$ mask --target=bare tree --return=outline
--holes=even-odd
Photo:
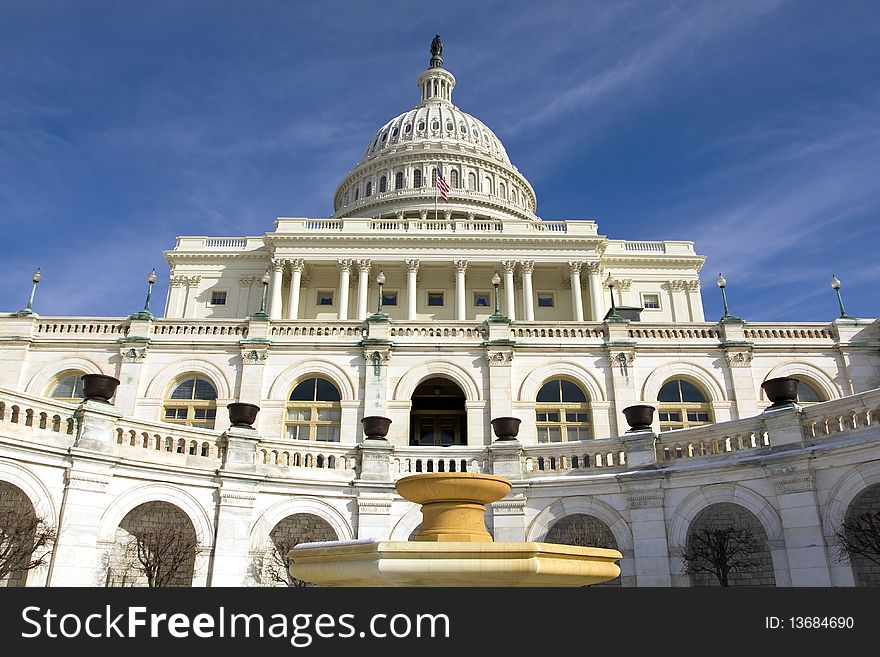
[[[840,561],[851,560],[857,556],[863,557],[880,566],[880,511],[867,511],[853,516],[845,520],[836,532],[837,556]]]
[[[693,530],[689,537],[684,555],[684,572],[691,575],[699,573],[709,573],[715,576],[722,587],[728,587],[731,573],[751,570],[761,565],[762,542],[751,530],[731,525],[718,526],[704,525]]]
[[[163,587],[176,586],[187,577],[188,573],[193,567],[200,545],[196,536],[189,528],[173,525],[142,527],[131,538],[127,553],[135,556],[138,561],[134,564],[146,579],[148,587]]]
[[[272,546],[266,555],[262,558],[261,563],[264,583],[276,586],[280,585],[297,588],[313,587],[313,585],[293,577],[289,570],[291,562],[288,556],[289,551],[300,542],[291,537],[286,537],[272,541]]]
[[[25,508],[20,505],[1,505],[0,510],[0,581],[12,574],[27,571],[47,564],[57,539],[57,529],[40,517],[30,508]]]

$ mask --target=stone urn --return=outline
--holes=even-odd
[[[797,399],[797,394],[798,380],[790,377],[779,377],[764,381],[761,386],[765,392],[767,397],[772,403],[771,408],[781,407],[790,404],[795,403]]]
[[[82,376],[84,398],[87,400],[109,403],[121,381],[116,378],[111,376],[100,374],[87,374]]]
[[[368,439],[375,440],[384,440],[389,430],[392,420],[382,416],[368,416],[361,419],[364,433]]]
[[[645,431],[651,430],[651,426],[655,409],[652,405],[634,405],[624,408],[622,411],[630,427],[627,433]]]
[[[511,440],[515,440],[518,434],[521,420],[515,417],[499,417],[490,421],[494,432],[499,441]]]
[[[227,405],[231,426],[240,428],[253,429],[253,424],[260,409],[260,407],[254,404],[239,402],[235,402]]]

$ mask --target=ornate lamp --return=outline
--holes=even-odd
[[[840,292],[841,282],[837,277],[833,275],[832,277],[831,286],[836,292],[839,305],[840,313],[840,318],[845,319],[850,319],[851,317],[846,313]]]
[[[617,284],[617,282],[612,276],[610,272],[609,273],[606,280],[606,284],[609,288],[611,301],[611,310],[605,319],[605,321],[614,322],[623,322],[627,321],[626,319],[617,313],[614,295],[614,288]]]
[[[500,312],[500,308],[499,287],[502,279],[497,271],[493,274],[491,281],[494,288],[494,313],[488,317],[488,321],[494,323],[496,322],[501,323],[509,323],[509,318]]]
[[[261,279],[263,288],[262,293],[260,310],[252,315],[252,318],[259,319],[270,319],[266,311],[266,307],[268,290],[268,286],[270,279],[268,268]]]
[[[154,268],[153,268],[148,276],[148,290],[143,310],[130,316],[131,319],[144,319],[148,320],[152,318],[152,315],[149,310],[149,306],[152,292],[153,286],[157,279],[157,275]]]
[[[740,318],[730,314],[726,294],[726,280],[720,272],[716,282],[717,286],[721,289],[724,310],[724,314],[720,320],[722,322],[728,322],[732,321],[739,322],[743,322]]]
[[[378,287],[378,297],[377,310],[374,314],[367,318],[367,321],[372,322],[387,321],[390,317],[382,311],[383,287],[386,281],[384,271],[380,270],[379,274],[377,275],[376,280]]]
[[[32,280],[33,286],[25,309],[19,311],[18,315],[31,315],[35,314],[32,309],[36,288],[42,277],[40,268],[37,268],[32,275]]]

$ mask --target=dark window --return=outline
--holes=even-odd
[[[379,193],[383,193],[387,191],[387,179],[384,175],[380,178],[379,187]]]
[[[404,184],[404,179],[403,174],[402,172],[398,172],[395,176],[395,189],[399,189],[403,188]]]
[[[333,291],[318,291],[317,296],[317,305],[322,306],[333,306]]]
[[[413,173],[413,186],[416,188],[420,188],[422,185],[422,173],[420,169],[416,169]]]
[[[428,307],[444,306],[444,292],[428,292],[427,303]]]
[[[538,303],[538,307],[554,307],[554,295],[546,293],[538,293],[537,298]]]
[[[398,291],[387,291],[383,290],[382,301],[383,306],[398,306]]]
[[[211,304],[213,305],[226,305],[227,295],[227,291],[212,291]]]
[[[370,197],[372,194],[372,182],[370,181],[371,182],[367,182],[365,194],[365,196]]]

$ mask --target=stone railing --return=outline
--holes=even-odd
[[[351,479],[359,472],[359,454],[356,446],[336,443],[300,441],[267,441],[261,440],[257,445],[256,461],[258,465],[278,466],[287,470],[292,474],[302,474],[306,471],[313,470],[317,476],[323,474]]]
[[[571,473],[597,473],[612,470],[622,470],[626,468],[626,453],[622,442],[616,438],[609,438],[561,443],[543,444],[535,446],[524,446],[523,451],[523,472],[525,476],[544,476]]]
[[[510,327],[510,340],[527,344],[533,341],[543,342],[560,340],[565,341],[601,341],[605,339],[605,329],[602,323],[567,322],[555,321],[556,322],[538,323],[532,322],[520,324],[516,323]]]
[[[232,320],[224,320],[208,319],[202,320],[158,319],[153,321],[151,328],[151,338],[160,341],[164,339],[174,339],[181,338],[190,341],[194,337],[211,341],[216,340],[223,341],[245,339],[248,334],[248,326],[247,322]]]
[[[802,323],[749,323],[744,326],[743,331],[744,338],[757,344],[769,342],[787,343],[796,342],[808,342],[829,345],[833,344],[835,337],[832,325],[823,323],[810,324]]]
[[[488,339],[488,330],[485,324],[474,322],[408,322],[390,326],[388,330],[388,336],[396,341],[450,340],[448,341],[480,341]]]
[[[138,460],[180,463],[213,468],[219,467],[222,456],[222,449],[218,443],[219,433],[213,430],[159,422],[142,420],[125,417],[117,420],[113,429],[113,438],[114,452],[121,456]]]
[[[50,399],[0,389],[0,431],[14,437],[35,438],[39,440],[41,435],[54,434],[61,436],[69,436],[71,441],[77,432],[77,420],[75,416],[77,405]]]
[[[723,457],[735,452],[761,450],[771,447],[771,438],[761,415],[740,420],[700,426],[692,428],[660,433],[655,444],[657,461],[662,465],[680,459],[685,459]]]
[[[452,446],[447,448],[441,447],[395,447],[391,459],[391,469],[392,477],[396,479],[418,473],[439,472],[464,472],[487,473],[491,472],[490,456],[486,447],[478,447]]]
[[[804,407],[801,413],[803,435],[806,441],[811,442],[820,441],[837,434],[856,432],[880,423],[880,390],[872,390],[843,398]]]
[[[699,323],[655,324],[651,324],[640,322],[634,322],[629,325],[627,332],[630,339],[638,341],[670,341],[677,342],[688,341],[713,342],[717,344],[722,337],[717,324]]]
[[[56,339],[72,340],[110,337],[114,339],[128,334],[130,326],[129,320],[125,318],[48,317],[42,317],[35,321],[33,332],[35,337],[39,338],[44,336]]]
[[[366,325],[358,321],[349,321],[291,320],[273,320],[269,329],[269,338],[274,341],[295,341],[336,340],[348,342],[361,340],[366,334]]]
[[[219,248],[242,249],[247,246],[247,238],[241,237],[236,237],[234,238],[205,238],[204,245],[207,248]]]

